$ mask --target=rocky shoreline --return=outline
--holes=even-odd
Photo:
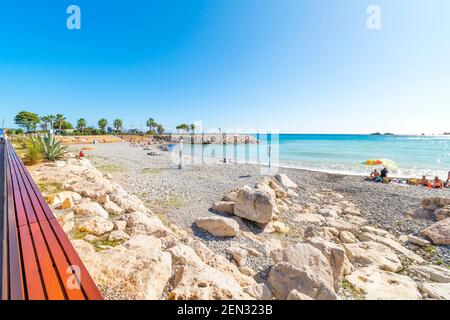
[[[390,185],[370,185],[372,193],[362,193],[369,186],[359,177],[329,175],[298,170],[287,170],[275,177],[260,176],[258,166],[231,164],[213,164],[202,167],[190,166],[181,171],[177,170],[167,154],[155,149],[156,156],[148,156],[146,150],[122,144],[100,145],[86,152],[90,160],[73,157],[64,161],[32,168],[32,175],[40,184],[61,183],[59,192],[48,192],[47,198],[60,222],[104,294],[109,299],[362,299],[449,299],[448,212],[448,193]]]

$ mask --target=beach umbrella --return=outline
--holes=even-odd
[[[364,165],[375,166],[382,166],[392,170],[398,169],[398,165],[393,161],[388,159],[369,159],[363,162]]]

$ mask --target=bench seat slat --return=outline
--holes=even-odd
[[[36,222],[30,226],[32,236],[35,244],[37,256],[39,262],[39,266],[41,271],[43,280],[45,285],[45,290],[47,294],[48,299],[53,300],[64,300],[65,298],[64,293],[62,289],[57,275],[54,268],[50,253],[49,253],[43,236],[39,226]]]
[[[28,187],[28,191],[31,197],[39,202],[43,209],[43,213],[40,211],[38,214],[38,218],[40,221],[49,219],[53,219],[55,218],[53,213],[50,209],[42,195],[34,182],[34,181],[30,174],[23,163],[18,156],[14,153],[13,155],[16,165],[21,168],[22,176],[24,180]],[[35,192],[33,193],[31,192],[31,188]]]
[[[48,246],[52,248],[52,255],[59,275],[62,283],[67,287],[69,283],[73,284],[72,278],[73,279],[78,282],[65,289],[66,294],[69,300],[84,300],[85,297],[81,289],[81,285],[77,278],[73,276],[70,272],[70,266],[67,259],[65,254],[54,233],[49,223],[45,221],[41,223],[41,227],[45,238],[48,244]]]
[[[28,225],[24,226],[20,226],[19,229],[20,238],[24,268],[26,287],[27,296],[29,300],[44,300],[46,299],[44,291],[42,284],[36,257],[34,249],[32,240],[30,234],[30,229]]]
[[[46,220],[47,220],[47,217],[44,212],[41,205],[36,196],[35,190],[32,187],[27,177],[24,174],[20,176],[23,181],[25,186],[25,189],[27,190],[23,190],[23,195],[26,197],[27,201],[24,199],[27,203],[35,209],[33,210],[27,211],[27,216],[30,221],[30,223],[32,223],[37,220],[41,221]]]
[[[17,162],[17,160],[13,160],[13,164],[15,168],[16,172],[18,172],[17,178],[20,186],[21,186],[20,193],[22,197],[26,215],[28,222],[30,225],[38,221],[39,213],[43,210],[37,210],[37,208],[33,208],[32,204],[33,202],[30,196],[28,184],[29,184],[28,180],[24,178],[23,169],[20,168]],[[19,221],[19,225],[23,225],[23,222]]]
[[[9,279],[8,278],[9,299],[14,300],[22,300],[25,296],[22,275],[22,265],[20,255],[20,248],[18,232],[14,210],[13,194],[8,192],[7,202],[8,214],[6,215],[7,219],[7,228],[8,244],[7,248],[8,252],[7,271]],[[12,190],[10,182],[7,185],[8,190]]]

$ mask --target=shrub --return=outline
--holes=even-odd
[[[26,151],[24,154],[24,163],[27,165],[33,165],[38,163],[42,158],[41,147],[39,143],[33,138],[29,138],[26,143]]]

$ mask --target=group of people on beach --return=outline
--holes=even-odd
[[[387,168],[385,166],[380,172],[376,169],[374,169],[372,173],[370,175],[369,179],[375,182],[390,182],[390,178],[388,176],[389,172]]]
[[[413,185],[418,185],[426,187],[431,189],[435,189],[450,188],[450,172],[449,170],[447,179],[445,182],[437,176],[432,180],[427,179],[427,178],[424,174],[421,179],[412,178],[406,180],[406,184]],[[381,182],[388,183],[392,180],[388,176],[389,172],[387,168],[383,168],[380,172],[375,168],[367,179],[375,182]]]
[[[417,182],[412,184],[420,185],[428,188],[439,189],[446,188],[450,188],[450,172],[449,170],[448,176],[446,182],[443,182],[437,175],[432,181],[428,180],[426,176],[425,175],[420,179],[414,179],[418,181]]]

